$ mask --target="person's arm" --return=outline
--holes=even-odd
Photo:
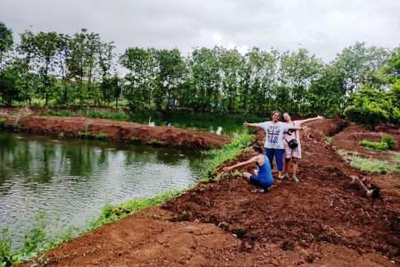
[[[244,126],[257,127],[261,127],[261,123],[252,123],[244,122],[243,124]]]
[[[291,126],[287,129],[290,130],[301,130],[304,128],[297,126]]]
[[[322,119],[325,117],[321,116],[318,115],[317,117],[307,119],[303,120],[300,121],[300,125],[301,124],[309,122],[320,119]]]
[[[253,163],[255,163],[257,161],[257,157],[258,156],[254,157],[246,161],[238,163],[232,166],[226,167],[223,168],[224,171],[227,172],[235,168],[247,165]]]

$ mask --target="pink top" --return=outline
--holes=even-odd
[[[287,133],[284,134],[284,144],[285,142],[287,146],[287,144],[286,140],[289,141],[293,139],[297,139],[297,140],[300,145],[300,131],[298,130],[294,131],[291,131],[291,134]],[[301,125],[305,120],[298,120],[287,123],[290,124],[288,125],[300,127]]]

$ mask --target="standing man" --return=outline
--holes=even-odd
[[[265,145],[266,154],[270,162],[271,169],[273,165],[274,156],[277,163],[278,174],[278,178],[282,180],[283,160],[285,151],[284,147],[283,138],[284,133],[290,130],[300,130],[301,128],[296,126],[290,125],[286,123],[279,121],[280,117],[280,111],[272,111],[272,121],[268,121],[261,123],[250,123],[244,122],[243,125],[248,126],[258,127],[264,129],[266,134],[264,147]]]

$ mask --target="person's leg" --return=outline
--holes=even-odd
[[[248,180],[250,180],[251,176],[253,176],[251,173],[247,172],[243,172],[243,176]]]
[[[284,169],[282,178],[283,177],[288,177],[289,175],[291,164],[292,153],[292,149],[290,147],[286,146],[285,147],[285,154]]]
[[[292,155],[292,160],[293,176],[293,180],[296,182],[300,181],[299,180],[297,176],[298,167],[298,163],[301,157],[301,153],[300,148],[299,146],[298,148],[294,149]]]
[[[283,149],[275,149],[275,158],[277,163],[278,173],[278,178],[282,178],[283,163],[283,159],[285,150]]]
[[[273,166],[273,162],[274,154],[275,149],[266,148],[265,150],[266,154],[267,158],[268,157],[271,167],[272,170]]]
[[[289,175],[291,164],[291,158],[287,158],[286,156],[284,163],[284,168],[282,178],[290,177],[289,176]]]
[[[257,193],[261,193],[265,192],[265,190],[262,182],[261,182],[259,177],[257,176],[250,176],[249,180],[251,184],[256,185],[254,186],[261,187],[254,190],[252,190],[252,192]]]
[[[293,176],[293,180],[296,182],[300,181],[299,180],[297,176],[298,162],[299,159],[294,157],[292,159]]]

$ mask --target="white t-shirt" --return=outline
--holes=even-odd
[[[280,122],[280,121],[275,123],[271,121],[266,122],[260,123],[260,127],[264,129],[266,133],[265,145],[264,143],[265,148],[280,149],[284,149],[283,138],[283,134],[288,131],[291,126],[292,128],[292,126],[286,123]]]

